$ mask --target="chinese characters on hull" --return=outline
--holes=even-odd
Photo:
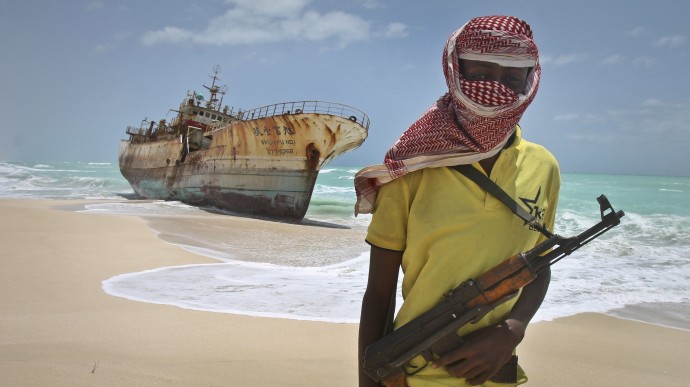
[[[296,143],[294,139],[288,138],[273,138],[269,139],[262,139],[260,143],[266,147],[266,151],[268,155],[290,155],[295,154],[294,146]],[[281,136],[295,136],[295,129],[285,126],[277,126],[271,128],[265,127],[261,129],[257,127],[252,128],[255,137],[274,136],[272,135]],[[284,148],[280,146],[293,146]]]

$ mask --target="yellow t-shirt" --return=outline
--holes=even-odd
[[[366,239],[368,243],[385,249],[403,251],[402,267],[404,274],[402,288],[404,301],[395,320],[395,328],[402,326],[438,303],[444,293],[469,279],[475,278],[511,256],[530,249],[546,238],[537,231],[532,230],[502,203],[475,183],[453,169],[441,167],[415,171],[384,185],[380,188]],[[513,143],[501,152],[492,170],[490,178],[549,229],[553,229],[560,182],[559,168],[555,158],[543,147],[523,140],[518,129]],[[410,386],[442,385],[462,385],[462,381],[449,375],[442,369],[426,368],[407,381]],[[517,297],[492,310],[479,323],[466,325],[458,333],[464,335],[474,330],[500,322],[516,303]],[[484,171],[478,164],[473,164],[474,168]]]

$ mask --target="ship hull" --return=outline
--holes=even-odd
[[[128,169],[126,178],[139,196],[152,199],[175,200],[192,205],[213,207],[238,213],[269,217],[299,220],[303,218],[308,208],[317,176],[319,171],[275,171],[224,166],[222,161],[217,160],[187,165],[183,164],[178,167]],[[171,185],[166,176],[179,175]],[[205,173],[200,171],[217,170],[217,172]]]
[[[206,146],[196,148],[191,145],[192,135],[170,136],[152,141],[121,141],[119,156],[120,170],[138,195],[145,198],[181,201],[190,205],[208,206],[243,214],[280,219],[301,220],[307,211],[319,170],[335,157],[360,145],[366,137],[366,128],[351,119],[333,115],[332,114],[287,114],[250,120],[240,120],[218,129],[206,132],[195,141]]]

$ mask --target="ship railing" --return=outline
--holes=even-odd
[[[358,123],[368,130],[370,122],[368,116],[363,112],[350,106],[338,103],[321,101],[297,101],[295,102],[287,102],[270,105],[250,110],[237,112],[237,117],[241,120],[249,120],[287,114],[299,114],[306,113],[327,114],[334,115],[349,119],[354,122]]]
[[[138,128],[131,126],[127,126],[126,133],[126,134],[133,135],[145,135],[146,131],[146,129],[142,128]]]
[[[149,128],[139,127],[139,128],[131,126],[127,126],[126,130],[126,134],[134,136],[139,136],[146,137],[158,135],[163,134],[175,134],[175,130],[170,126],[166,126],[162,127],[159,125],[155,125],[149,133]]]

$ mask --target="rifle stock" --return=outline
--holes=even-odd
[[[601,195],[597,200],[600,206],[601,221],[575,237],[567,238],[555,235],[529,251],[517,254],[505,260],[477,278],[466,281],[445,294],[441,302],[413,320],[368,346],[365,351],[363,371],[373,379],[389,386],[404,386],[405,377],[420,371],[423,367],[413,367],[408,363],[414,358],[420,355],[428,362],[462,345],[462,339],[455,333],[459,328],[469,323],[474,323],[480,320],[492,309],[516,296],[520,289],[534,280],[540,272],[620,223],[620,218],[624,216],[624,212],[614,210],[605,196]]]

